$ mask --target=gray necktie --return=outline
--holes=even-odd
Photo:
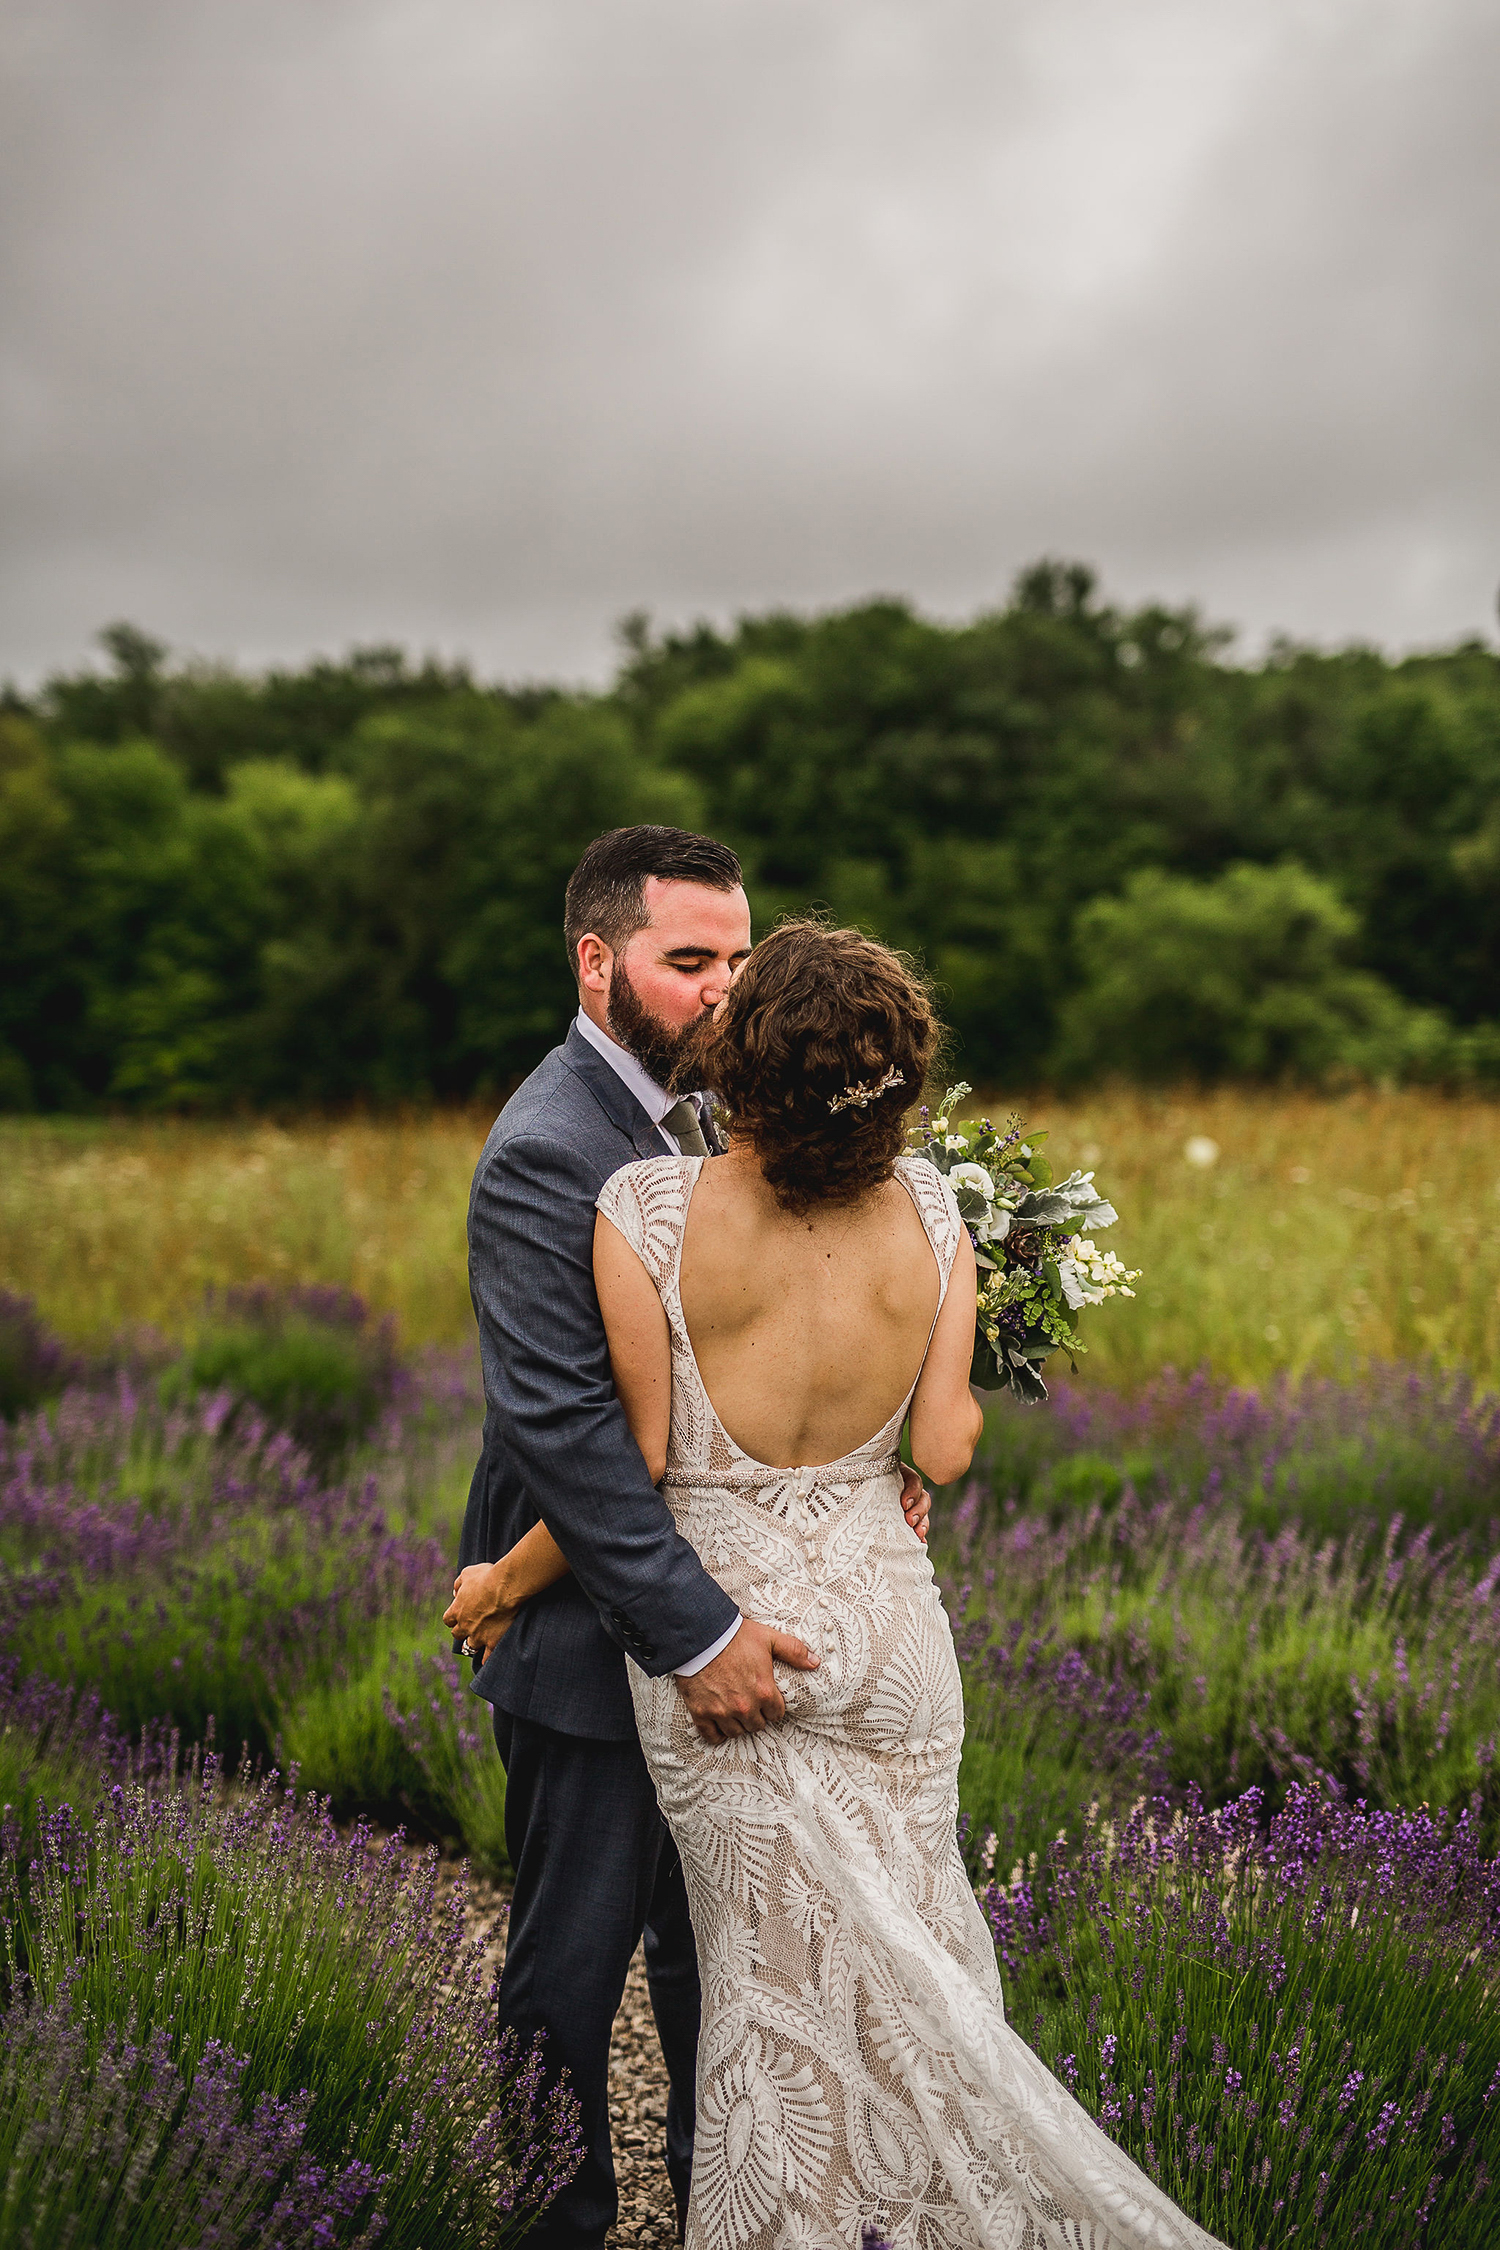
[[[677,1144],[683,1155],[707,1157],[709,1153],[696,1106],[688,1098],[681,1098],[666,1113],[661,1121],[663,1128]]]

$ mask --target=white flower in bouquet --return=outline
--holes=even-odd
[[[1087,1348],[1071,1320],[1076,1312],[1116,1296],[1131,1297],[1137,1273],[1127,1270],[1113,1254],[1097,1250],[1091,1233],[1116,1223],[1117,1213],[1095,1184],[1093,1171],[1075,1170],[1058,1182],[1042,1149],[1046,1133],[1028,1133],[1017,1116],[1001,1131],[987,1119],[960,1121],[955,1111],[971,1088],[960,1083],[949,1088],[935,1117],[925,1110],[911,1137],[918,1152],[948,1179],[977,1259],[976,1334],[970,1380],[983,1389],[1009,1388],[1022,1400],[1041,1401],[1048,1395],[1038,1369],[1051,1352],[1063,1349],[1073,1360]]]
[[[1056,1262],[1063,1293],[1070,1311],[1101,1303],[1113,1296],[1133,1298],[1136,1292],[1128,1285],[1139,1277],[1140,1269],[1128,1270],[1112,1251],[1100,1251],[1091,1240],[1073,1236],[1065,1244]]]
[[[961,1214],[977,1245],[1003,1241],[1009,1229],[1011,1221],[1009,1206],[999,1196],[995,1181],[985,1167],[973,1162],[964,1162],[954,1166],[948,1175]]]
[[[990,1174],[981,1166],[973,1162],[963,1162],[953,1167],[948,1176],[950,1185],[961,1202],[965,1194],[976,1196],[987,1206],[993,1202],[996,1190]]]

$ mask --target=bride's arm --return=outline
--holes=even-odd
[[[594,1281],[609,1343],[609,1366],[614,1374],[614,1391],[654,1486],[666,1475],[666,1442],[672,1421],[672,1341],[657,1286],[615,1223],[601,1212],[594,1224]]]
[[[936,1484],[953,1481],[968,1469],[983,1425],[983,1412],[968,1387],[974,1340],[977,1276],[973,1248],[965,1230],[961,1235],[944,1300],[910,1409],[909,1433],[912,1458],[920,1470]]]
[[[616,1392],[653,1482],[659,1482],[665,1470],[671,1407],[670,1337],[666,1313],[657,1289],[636,1252],[612,1221],[601,1212],[596,1222],[594,1245],[594,1277],[607,1337]]]
[[[569,1572],[568,1563],[544,1523],[538,1522],[505,1554],[492,1563],[466,1566],[454,1581],[454,1598],[442,1621],[447,1629],[487,1656],[508,1629],[522,1604]]]
[[[594,1259],[596,1285],[606,1328],[616,1391],[653,1482],[664,1473],[670,1417],[671,1379],[669,1331],[660,1297],[636,1254],[613,1224],[601,1214],[596,1223]],[[539,1522],[494,1563],[468,1566],[455,1580],[454,1599],[444,1617],[444,1626],[487,1655],[503,1636],[523,1603],[568,1573],[569,1565],[545,1524]]]

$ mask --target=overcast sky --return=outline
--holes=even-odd
[[[896,591],[955,618],[998,601],[1018,566],[1045,551],[1093,561],[1115,599],[1195,599],[1258,647],[1267,631],[1410,646],[1493,630],[1500,557],[1500,7],[1495,0],[21,0],[17,0],[0,0],[0,669],[24,680],[83,658],[99,625],[126,616],[184,651],[254,663],[384,638],[471,657],[486,674],[603,678],[618,616],[644,605],[663,623]]]

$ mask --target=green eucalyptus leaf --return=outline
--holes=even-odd
[[[1045,1384],[1035,1370],[1026,1360],[1017,1358],[1011,1365],[1011,1386],[1019,1399],[1025,1404],[1038,1404],[1046,1402],[1048,1394]]]
[[[1014,1216],[1017,1223],[1028,1227],[1063,1226],[1072,1227],[1076,1221],[1076,1215],[1072,1206],[1066,1199],[1053,1192],[1033,1191],[1022,1196],[1016,1208]]]

